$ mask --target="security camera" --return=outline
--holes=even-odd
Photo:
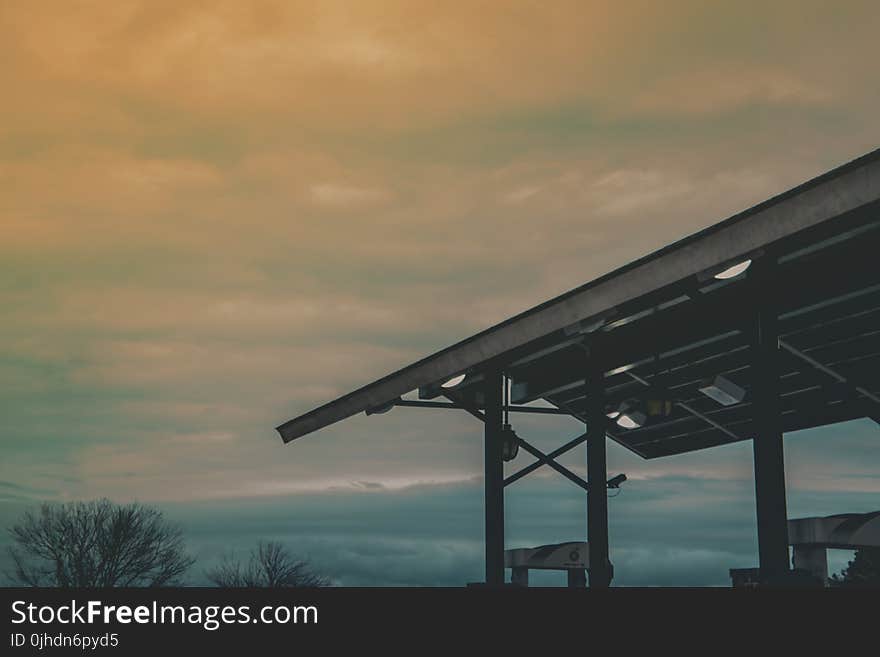
[[[519,448],[519,439],[515,432],[510,425],[505,423],[502,428],[501,434],[502,446],[502,459],[505,461],[511,461],[517,456]]]

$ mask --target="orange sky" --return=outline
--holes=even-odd
[[[284,449],[271,428],[289,417],[878,146],[880,90],[875,54],[880,11],[876,2],[344,2],[51,2],[6,0],[0,8],[0,309],[0,406],[3,418],[1,479],[61,497],[132,495],[148,499],[245,495],[329,486],[365,478],[390,485],[468,478],[480,470],[472,427],[459,418],[418,425],[409,418],[357,419]],[[706,472],[733,477],[721,464],[709,463]],[[447,442],[429,439],[440,425]]]

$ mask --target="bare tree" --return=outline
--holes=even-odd
[[[37,513],[26,512],[18,523],[9,529],[14,544],[9,549],[14,569],[10,577],[14,584],[39,587],[151,587],[177,584],[183,574],[192,564],[194,560],[185,554],[181,530],[167,522],[159,510],[137,504],[119,505],[105,499],[99,501],[43,504]]]
[[[330,582],[326,577],[313,573],[307,561],[294,558],[282,544],[275,542],[261,542],[251,552],[245,564],[227,555],[218,566],[206,572],[208,579],[217,586],[233,588],[250,587],[255,588],[310,587],[328,586]]]

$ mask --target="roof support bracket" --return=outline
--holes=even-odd
[[[589,485],[585,480],[564,466],[556,462],[555,458],[580,444],[586,440],[586,433],[548,454],[544,453],[520,437],[518,437],[519,445],[526,451],[535,456],[538,460],[502,481],[504,486],[511,484],[535,470],[544,465],[548,465],[577,485],[588,491]],[[465,410],[481,421],[486,422],[486,417],[482,412],[460,401],[452,391],[444,393],[458,408]]]
[[[456,402],[440,402],[421,400],[409,400],[399,399],[393,402],[393,405],[398,407],[436,409],[465,410],[470,410],[461,404]],[[516,405],[507,405],[502,409],[512,412],[531,414],[538,414],[559,415],[570,416],[569,412],[561,409],[549,407],[536,407]]]
[[[521,438],[519,438],[519,442],[520,446],[538,459],[535,466],[535,469],[541,465],[548,465],[562,475],[589,493],[589,486],[588,482],[564,466],[556,462],[553,457],[542,452]],[[503,481],[505,486],[517,480],[526,474],[523,469]]]
[[[731,430],[685,403],[675,401],[675,405],[684,410],[688,413],[712,426],[737,441],[745,439]],[[632,379],[647,387],[654,387],[659,389],[663,389],[632,372],[626,372]]]
[[[839,383],[843,384],[854,396],[862,396],[872,402],[876,412],[867,415],[880,425],[880,398],[869,390],[818,361],[784,341],[780,339],[778,341],[779,347],[818,370],[828,375]]]
[[[587,434],[583,433],[556,449],[547,454],[542,454],[539,456],[533,452],[521,442],[520,444],[528,451],[534,455],[538,460],[524,467],[515,473],[505,479],[505,486],[509,485],[552,461],[567,452],[581,444],[587,440]]]

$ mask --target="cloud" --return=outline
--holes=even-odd
[[[380,189],[361,188],[331,183],[323,183],[311,186],[311,197],[319,204],[334,207],[346,208],[372,204],[388,198],[388,193]]]
[[[830,89],[821,88],[783,71],[775,71],[767,68],[749,70],[720,68],[715,70],[696,71],[655,81],[633,99],[632,108],[634,112],[655,116],[659,114],[679,115],[699,115],[734,112],[748,106],[763,106],[816,107],[829,106],[833,99]]]
[[[203,571],[226,553],[244,554],[260,540],[281,541],[340,586],[460,586],[470,581],[480,581],[483,575],[482,490],[477,481],[389,490],[353,487],[258,498],[173,502],[160,505],[170,519],[183,525],[187,546],[199,559],[189,578],[192,583],[204,583]],[[610,500],[611,555],[617,586],[729,586],[729,568],[755,566],[757,555],[752,482],[715,482],[708,478],[661,477],[650,483],[629,482],[624,494]],[[559,479],[529,480],[526,489],[514,487],[508,490],[506,543],[510,548],[581,539],[585,533],[584,497],[580,490]],[[872,503],[872,494],[822,492],[824,505],[859,510]],[[0,521],[8,525],[25,507],[11,504],[0,505]],[[533,573],[533,585],[564,585],[564,579],[553,574]],[[846,555],[831,553],[831,570],[839,570]],[[815,504],[808,497],[793,493],[789,502]]]
[[[388,416],[356,417],[283,448],[272,428],[278,423],[792,186],[875,146],[879,102],[873,60],[877,3],[740,3],[708,9],[704,3],[490,2],[478,6],[404,2],[211,4],[134,0],[111,5],[5,2],[0,9],[0,78],[6,90],[0,128],[0,398],[3,414],[1,476],[17,499],[103,496],[161,502],[300,496],[330,490],[376,500],[424,486],[454,487],[481,475],[481,431],[467,415],[398,409]],[[791,488],[818,509],[823,496],[876,494],[875,455],[864,446],[877,438],[863,427],[850,436],[830,428],[837,456],[829,462],[820,438],[791,442]],[[611,447],[612,465],[641,487],[675,489],[680,496],[751,480],[749,453],[737,446],[649,463]],[[420,550],[443,565],[432,581],[453,581],[455,566],[478,576],[476,538],[459,536],[441,550],[400,538],[406,564],[394,581],[417,582]],[[394,540],[372,537],[370,545],[343,551],[352,564],[339,581],[372,582],[392,561],[364,568],[365,551],[395,548]],[[578,427],[542,420],[521,420],[536,444],[551,446]],[[726,557],[725,546],[705,544],[688,558],[703,564]],[[520,538],[540,542],[561,529],[535,520]],[[654,555],[667,571],[680,574],[677,552]],[[649,563],[636,546],[624,553],[634,564]],[[550,504],[580,505],[578,499],[544,498]],[[582,469],[582,454],[572,453],[565,462]],[[545,483],[555,475],[543,468],[534,478]]]
[[[382,483],[376,482],[366,482],[361,481],[357,482],[353,482],[354,486],[370,490],[382,490],[386,488]]]
[[[51,489],[28,486],[6,481],[0,481],[0,502],[5,501],[13,502],[20,501],[31,501],[43,497],[51,497],[55,495],[55,491]]]

